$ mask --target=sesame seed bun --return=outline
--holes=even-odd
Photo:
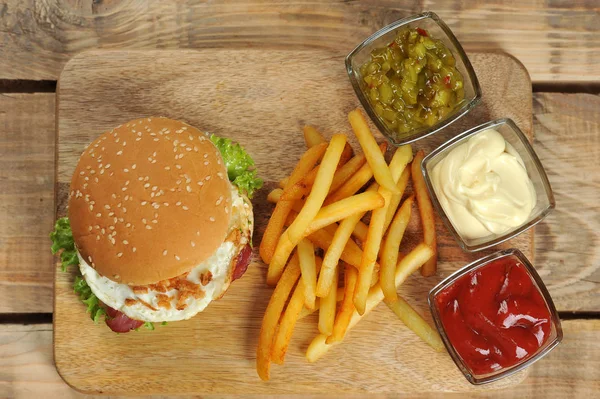
[[[134,284],[150,284],[181,275],[210,257],[223,242],[228,232],[231,210],[231,186],[219,151],[204,133],[182,122],[165,118],[155,117],[133,120],[101,135],[82,153],[71,182],[68,213],[76,245],[81,255],[99,274],[119,283]]]

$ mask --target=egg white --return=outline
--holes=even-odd
[[[149,289],[147,293],[141,294],[136,294],[129,285],[116,282],[100,275],[97,271],[88,264],[78,252],[81,273],[94,294],[105,304],[124,313],[132,319],[151,322],[176,321],[189,319],[206,308],[211,301],[220,297],[229,284],[228,277],[232,260],[237,254],[240,248],[247,244],[253,228],[253,217],[251,205],[247,201],[245,197],[241,196],[236,188],[232,186],[232,212],[229,231],[241,228],[244,232],[239,246],[235,246],[232,242],[225,242],[206,260],[192,269],[186,279],[196,284],[200,284],[200,276],[204,273],[210,271],[212,275],[212,280],[203,287],[205,295],[202,299],[188,298],[185,302],[187,306],[181,310],[176,309],[178,295],[175,289],[162,293],[172,297],[170,310],[158,306],[157,291]],[[140,299],[158,310],[153,310],[139,302],[132,305],[124,305],[127,298]]]

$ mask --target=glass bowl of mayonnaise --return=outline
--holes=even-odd
[[[553,192],[542,164],[523,132],[509,119],[498,119],[473,128],[453,138],[429,154],[423,161],[421,167],[434,206],[448,228],[463,249],[470,252],[486,249],[510,239],[530,228],[545,218],[555,206]]]

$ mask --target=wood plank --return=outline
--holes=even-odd
[[[478,391],[461,378],[446,356],[434,353],[406,329],[399,328],[395,316],[384,307],[377,310],[352,331],[346,342],[316,364],[307,364],[304,357],[307,344],[315,337],[315,320],[298,323],[284,366],[275,369],[268,385],[259,384],[255,368],[255,351],[262,313],[272,292],[265,284],[266,265],[255,255],[248,272],[234,284],[224,298],[212,304],[200,315],[184,322],[173,323],[150,334],[144,331],[120,336],[92,324],[72,290],[73,275],[57,272],[55,283],[54,334],[56,365],[65,379],[83,391],[95,394],[99,390],[109,394],[239,393],[304,393],[381,392],[390,391],[417,392],[424,391]],[[253,157],[261,177],[272,187],[285,175],[289,174],[305,149],[300,129],[305,122],[315,124],[329,137],[333,132],[350,131],[347,113],[359,105],[343,69],[344,54],[319,51],[205,49],[200,51],[99,51],[83,53],[71,60],[60,75],[57,96],[57,120],[58,181],[61,188],[69,183],[75,166],[83,149],[102,132],[135,118],[159,115],[180,119],[220,136],[226,136],[241,143]],[[476,110],[440,133],[416,143],[414,148],[429,151],[464,129],[503,116],[513,117],[531,139],[531,93],[529,77],[521,64],[505,54],[475,53],[470,58],[482,84],[483,102]],[[438,233],[438,275],[427,279],[414,275],[401,289],[403,296],[422,312],[428,314],[427,293],[440,279],[485,254],[465,254],[439,220]],[[255,242],[259,242],[273,207],[266,200],[267,188],[253,198],[255,221]],[[532,231],[527,231],[503,247],[515,246],[532,258]],[[414,226],[404,239],[403,250],[407,251],[421,241],[422,233],[415,217]],[[493,385],[497,389],[520,382],[526,376],[519,374]],[[194,349],[195,356],[189,356],[189,343],[199,336],[207,343]],[[236,73],[215,78],[215,69],[236,69]],[[94,362],[102,372],[83,367],[82,359]],[[121,360],[117,364],[105,356],[110,350]],[[181,383],[174,386],[163,381],[180,377]],[[347,136],[355,149],[359,148],[354,134]],[[135,179],[138,171],[130,171],[122,179]],[[390,346],[378,347],[372,343],[390,340]],[[58,203],[65,203],[66,191],[59,192]],[[396,374],[407,367],[412,367],[412,374]],[[231,379],[228,384],[219,384],[222,378]],[[235,380],[231,378],[231,368],[236,370]],[[140,362],[149,365],[141,371]],[[158,356],[155,347],[163,348]]]
[[[563,322],[564,342],[542,360],[531,367],[531,372],[524,382],[513,388],[481,394],[473,394],[468,396],[491,398],[538,397],[549,398],[594,397],[600,389],[600,320],[569,320]],[[0,396],[9,398],[30,397],[91,398],[95,396],[79,394],[62,381],[53,365],[52,342],[52,324],[47,324],[25,326],[19,325],[0,325]],[[434,398],[440,395],[423,393],[418,396],[412,395],[406,397]],[[204,399],[221,398],[224,396],[208,395]],[[451,397],[464,397],[464,394],[446,394]],[[361,395],[352,395],[354,399]],[[394,397],[403,397],[395,394]],[[259,398],[255,395],[250,397]]]
[[[560,310],[587,311],[598,311],[600,307],[600,207],[599,203],[600,171],[600,96],[588,94],[539,94],[534,95],[534,122],[535,138],[534,147],[547,171],[556,198],[556,208],[547,219],[536,227],[535,241],[536,253],[536,267],[556,301]]]
[[[540,0],[521,1],[499,0],[487,1],[431,0],[424,2],[394,2],[387,0],[318,2],[273,0],[268,2],[231,1],[223,2],[207,2],[200,0],[190,0],[175,2],[118,1],[70,0],[58,2],[51,0],[4,0],[0,5],[0,79],[56,79],[67,60],[79,52],[93,48],[202,48],[207,47],[322,48],[348,52],[367,36],[390,22],[426,10],[436,11],[449,25],[468,51],[503,50],[515,56],[525,64],[535,82],[561,81],[577,82],[596,81],[600,75],[599,4],[592,0],[551,2]]]
[[[54,130],[54,93],[39,93],[37,94],[0,94],[0,198],[0,312],[50,312],[52,308],[52,256],[49,252],[50,242],[48,235],[52,228],[54,216],[55,137]]]

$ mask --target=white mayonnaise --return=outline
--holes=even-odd
[[[482,238],[494,234],[502,234],[526,221],[536,203],[536,195],[534,187],[521,158],[512,146],[497,131],[489,129],[475,135],[453,149],[431,170],[431,179],[437,197],[450,221],[461,236],[466,239]]]

